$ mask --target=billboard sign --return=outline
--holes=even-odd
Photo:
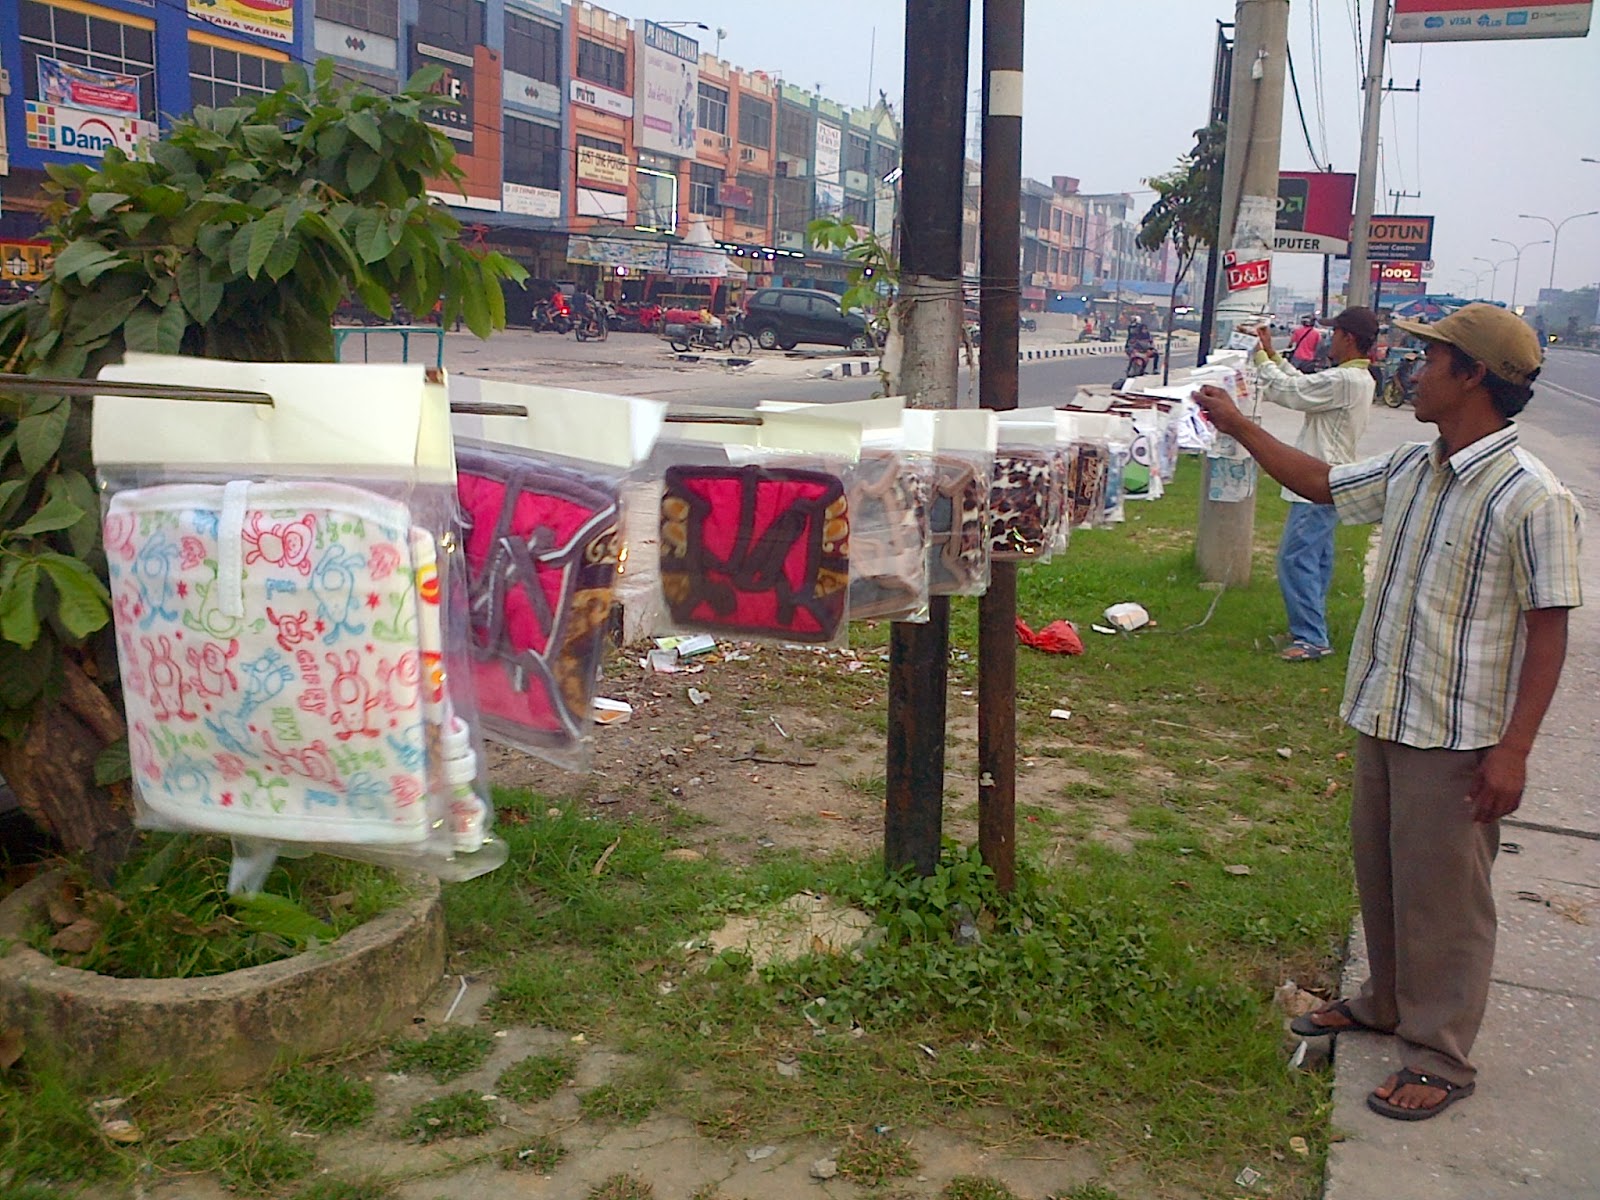
[[[1272,248],[1276,252],[1334,255],[1348,253],[1356,179],[1355,175],[1321,172],[1282,172],[1279,176],[1276,220]]]
[[[284,42],[294,42],[295,0],[187,0],[187,12],[190,17],[218,26],[257,37]]]
[[[25,111],[26,142],[30,149],[62,152],[99,160],[106,150],[115,147],[134,159],[150,159],[146,148],[157,141],[160,133],[156,124],[139,118],[80,109],[74,107],[38,101],[27,101]]]
[[[754,195],[752,189],[735,183],[722,182],[717,185],[716,200],[718,205],[740,211],[748,211],[753,207]]]
[[[1234,252],[1230,251],[1224,257],[1227,292],[1234,292],[1269,287],[1271,258],[1240,261]]]
[[[840,176],[842,140],[841,127],[818,121],[815,136],[814,176],[817,215],[838,215],[843,209],[844,191]]]
[[[1424,278],[1425,263],[1412,261],[1410,262],[1395,262],[1373,263],[1370,268],[1372,282],[1377,283],[1381,282],[1386,286],[1399,283],[1422,283]]]
[[[1369,261],[1375,263],[1422,262],[1432,259],[1434,217],[1410,215],[1372,215],[1369,227]]]
[[[699,42],[676,31],[646,20],[637,36],[635,96],[636,100],[635,146],[677,157],[694,157],[698,99]]]
[[[560,218],[561,213],[561,192],[509,182],[502,182],[502,211],[510,213],[550,219]]]
[[[1587,36],[1594,6],[1589,0],[1546,0],[1542,3],[1531,3],[1527,0],[1504,0],[1475,4],[1460,0],[1396,0],[1389,36],[1391,42],[1470,41]]]
[[[580,146],[577,151],[577,174],[580,179],[605,184],[626,187],[630,180],[630,164],[627,156],[586,146]]]
[[[432,93],[452,100],[455,104],[443,104],[423,108],[421,115],[425,123],[469,148],[473,142],[473,57],[416,40],[413,32],[411,74],[429,66],[439,66],[444,72],[431,89]]]
[[[47,103],[64,105],[80,110],[136,117],[140,114],[140,81],[137,76],[100,71],[41,56],[37,60],[39,95]]]
[[[630,119],[634,114],[634,102],[630,96],[575,78],[570,81],[570,97],[572,102],[622,119]]]

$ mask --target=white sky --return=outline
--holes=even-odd
[[[1400,211],[1436,214],[1434,290],[1471,291],[1463,270],[1486,270],[1475,256],[1500,261],[1513,253],[1493,238],[1521,244],[1550,236],[1548,226],[1517,217],[1532,212],[1556,219],[1600,206],[1600,164],[1581,163],[1581,157],[1600,158],[1600,31],[1584,39],[1391,47],[1389,74],[1397,86],[1413,86],[1420,70],[1423,92],[1387,94],[1383,121],[1386,168],[1379,187],[1423,192]],[[1229,0],[1032,0],[1027,4],[1024,173],[1047,181],[1053,173],[1077,176],[1088,191],[1135,190],[1186,150],[1206,116],[1216,19],[1233,20]],[[847,104],[867,104],[880,88],[899,102],[904,60],[904,3],[892,0],[611,0],[605,6],[633,18],[700,21],[725,30],[722,56],[748,69],[762,69]],[[1351,0],[1291,0],[1291,49],[1313,138],[1339,170],[1354,170],[1358,155],[1360,96]],[[1573,287],[1600,282],[1600,216],[1573,221],[1562,231],[1556,286]],[[1523,255],[1518,299],[1530,303],[1550,276],[1549,246],[1534,246]],[[1312,168],[1291,98],[1285,111],[1282,168]],[[1278,256],[1278,279],[1310,286],[1321,268],[1315,256]],[[968,86],[975,86],[982,0],[973,3],[974,66]],[[1313,79],[1320,60],[1325,124],[1319,118]],[[1500,271],[1499,298],[1509,299],[1513,267]],[[1361,0],[1363,54],[1372,0]],[[1314,51],[1312,14],[1320,16],[1320,56]],[[715,49],[715,34],[697,34],[704,50]],[[1486,272],[1478,293],[1490,290]]]

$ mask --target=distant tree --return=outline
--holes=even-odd
[[[1177,259],[1170,298],[1163,372],[1164,381],[1169,377],[1173,318],[1177,295],[1201,248],[1216,246],[1220,221],[1224,148],[1226,140],[1226,126],[1220,121],[1195,132],[1196,148],[1182,157],[1171,171],[1144,181],[1158,196],[1140,222],[1137,245],[1154,252],[1170,241]]]

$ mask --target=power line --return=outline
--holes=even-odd
[[[1323,162],[1331,164],[1331,156],[1328,149],[1325,82],[1323,59],[1323,40],[1321,23],[1320,0],[1310,0],[1310,29],[1312,56],[1312,86]]]
[[[1288,70],[1297,111],[1308,154],[1313,166],[1320,170],[1324,169],[1318,159],[1317,152],[1312,140],[1305,113],[1296,74],[1292,49],[1290,49],[1287,56]]]

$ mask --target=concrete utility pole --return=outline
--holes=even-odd
[[[905,60],[900,293],[896,302],[904,343],[898,389],[911,407],[937,409],[957,408],[962,304],[961,246],[967,68],[970,23],[969,0],[907,0],[905,44],[917,50]],[[932,597],[926,624],[896,622],[891,625],[886,764],[885,866],[890,872],[909,865],[922,875],[932,874],[938,865],[942,827],[948,645],[948,598]]]
[[[1347,306],[1368,306],[1372,292],[1369,256],[1369,236],[1376,195],[1383,91],[1383,73],[1390,6],[1389,0],[1374,0],[1367,69],[1363,85],[1365,89],[1361,147],[1350,248],[1350,276],[1347,288]]]
[[[1228,132],[1224,164],[1221,229],[1226,232],[1219,253],[1233,251],[1239,264],[1270,258],[1275,221],[1288,40],[1289,0],[1239,0],[1236,8]],[[1255,509],[1254,495],[1248,501],[1212,502],[1203,493],[1196,538],[1196,561],[1204,580],[1242,587],[1249,582]],[[1217,305],[1216,345],[1224,344],[1236,323],[1253,319],[1266,311],[1270,290],[1266,279],[1257,286],[1222,292]]]
[[[987,409],[1006,410],[1017,408],[1020,268],[1020,218],[1024,0],[983,0],[983,118],[980,235],[980,320],[984,343],[979,369],[980,406]],[[999,890],[1010,893],[1015,883],[1016,600],[1017,564],[994,562],[988,590],[979,603],[979,847],[984,863],[994,871]]]

